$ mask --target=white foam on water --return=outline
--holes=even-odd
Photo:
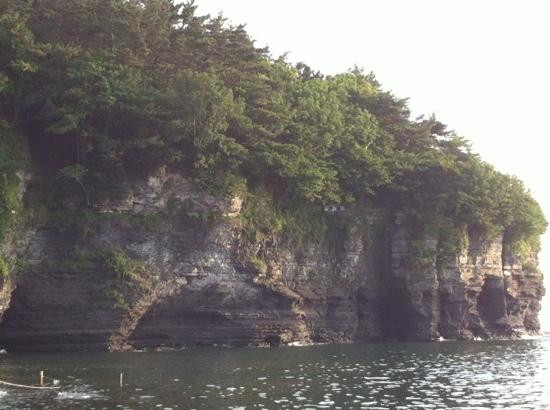
[[[87,400],[96,397],[98,397],[93,394],[80,392],[68,392],[62,391],[64,392],[58,392],[57,397],[57,399],[64,400],[68,399],[69,400]]]
[[[544,336],[542,335],[530,335],[524,334],[526,335],[521,335],[520,338],[522,340],[539,340],[544,339]]]
[[[299,341],[296,341],[288,343],[288,346],[297,347],[303,347],[308,345],[304,343]]]

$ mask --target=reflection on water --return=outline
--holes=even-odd
[[[48,377],[60,380],[60,391],[31,391],[4,387],[0,388],[0,408],[97,409],[313,409],[440,409],[444,408],[485,409],[511,408],[516,409],[550,409],[550,339],[542,340],[503,342],[453,342],[414,344],[397,343],[257,349],[190,349],[185,351],[160,353],[12,355],[0,356],[0,379],[19,383],[36,384],[40,370],[44,369]],[[119,373],[124,372],[125,387],[119,388]]]

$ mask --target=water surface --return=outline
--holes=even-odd
[[[40,370],[45,370],[48,383],[54,378],[59,380],[60,389],[56,391],[34,391],[0,386],[0,409],[29,408],[62,409],[275,409],[441,409],[446,408],[469,409],[550,409],[550,338],[542,340],[490,342],[392,343],[253,349],[199,348],[175,352],[136,353],[14,354],[0,355],[0,379],[23,384],[37,384]],[[119,373],[124,372],[124,387],[119,386]]]

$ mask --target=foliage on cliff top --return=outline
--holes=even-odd
[[[68,169],[79,169],[78,184],[92,201],[99,186],[145,175],[163,163],[193,178],[212,191],[227,193],[243,185],[267,187],[278,210],[282,205],[301,203],[308,207],[335,203],[372,202],[403,211],[419,222],[439,218],[483,232],[504,234],[509,242],[532,241],[545,230],[546,222],[538,205],[517,179],[499,173],[470,151],[468,143],[432,117],[411,119],[406,101],[384,91],[373,75],[357,70],[326,77],[302,64],[293,67],[282,59],[273,59],[266,49],[257,48],[242,26],[229,26],[222,17],[198,16],[193,1],[179,5],[171,0],[74,0],[68,8],[65,0],[4,0],[0,5],[0,120],[23,131],[19,137],[27,139],[35,164],[51,178]]]

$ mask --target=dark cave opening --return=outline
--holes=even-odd
[[[503,280],[501,277],[492,276],[488,276],[483,284],[482,289],[477,298],[477,301],[480,318],[482,319],[486,326],[493,327],[498,325],[497,321],[506,316],[506,296],[505,296]]]

